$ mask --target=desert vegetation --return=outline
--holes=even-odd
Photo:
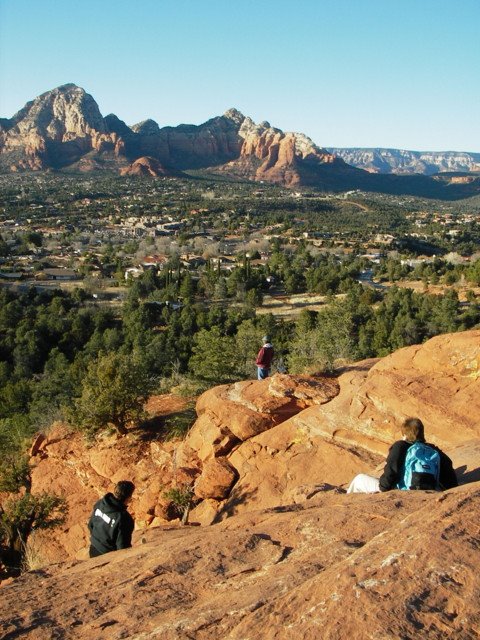
[[[105,176],[97,181],[81,177],[15,176],[3,194],[0,250],[2,275],[18,272],[19,278],[4,278],[0,293],[0,489],[12,495],[0,516],[1,545],[24,556],[28,538],[36,529],[59,524],[65,504],[61,495],[31,496],[26,452],[34,434],[47,430],[54,420],[66,421],[92,439],[105,430],[122,434],[145,419],[144,402],[150,394],[176,387],[188,395],[217,384],[255,377],[254,359],[263,335],[268,334],[288,372],[331,372],[342,363],[387,354],[439,334],[473,328],[480,323],[480,307],[476,291],[480,283],[480,260],[473,253],[478,244],[478,203],[446,203],[357,194],[342,198],[303,192],[296,197],[279,187],[219,182],[198,178],[194,181],[168,179],[147,181]],[[308,305],[290,318],[259,312],[265,298],[292,294],[321,295],[320,307],[313,311]],[[79,280],[67,283],[33,279],[47,265],[65,264],[79,272]],[[150,254],[162,258],[143,267],[134,277],[125,277],[126,270],[144,262]],[[176,230],[160,236],[155,222],[167,216]],[[189,426],[181,420],[168,426],[172,436],[181,436]],[[423,290],[399,286],[411,280],[421,281]],[[426,236],[420,239],[412,231],[421,223]],[[180,510],[188,508],[183,496],[175,496]],[[440,295],[429,292],[430,285],[440,286]],[[463,223],[465,214],[476,219],[468,226]],[[453,224],[441,225],[442,216]],[[387,246],[382,235],[390,234]]]

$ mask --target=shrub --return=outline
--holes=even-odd
[[[191,486],[187,485],[182,485],[180,486],[174,487],[164,493],[164,497],[172,502],[175,510],[181,519],[184,525],[187,521],[189,512],[192,504],[193,495],[193,490]]]
[[[203,329],[196,334],[194,338],[193,354],[189,362],[189,367],[194,376],[213,383],[231,382],[236,376],[236,352],[234,339],[221,334],[220,329],[216,326],[209,330]]]
[[[44,493],[37,495],[27,493],[21,497],[11,499],[4,505],[4,510],[0,517],[0,534],[10,548],[22,553],[29,537],[33,530],[51,528],[58,526],[64,522],[67,512],[67,505],[65,499],[59,496]]]
[[[164,429],[165,435],[168,440],[180,438],[184,438],[190,429],[196,418],[196,413],[193,404],[182,411],[166,417],[164,425]]]
[[[0,462],[0,491],[16,493],[22,487],[30,488],[30,469],[28,459],[26,456],[15,457],[14,455],[9,455]]]
[[[24,545],[23,552],[23,560],[22,571],[33,571],[44,567],[47,563],[46,559],[42,556],[41,548],[37,542],[33,533]]]
[[[119,433],[126,433],[126,428],[129,423],[140,420],[145,416],[143,407],[149,393],[154,385],[154,380],[149,376],[145,366],[133,356],[114,353],[110,353],[100,357],[89,365],[83,384],[81,397],[77,399],[72,416],[87,433],[93,434],[102,429],[112,425]]]

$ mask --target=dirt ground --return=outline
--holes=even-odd
[[[274,296],[266,295],[262,306],[256,309],[256,314],[261,315],[271,313],[284,319],[289,320],[296,318],[303,309],[318,311],[324,306],[327,296],[316,294],[293,294],[291,295],[276,295]]]
[[[326,303],[327,296],[317,294],[313,294],[301,293],[303,294],[281,295],[265,295],[263,305],[256,310],[258,315],[263,315],[269,313],[287,320],[295,319],[303,309],[308,309],[314,311],[318,311],[322,309]],[[382,283],[383,287],[386,288],[394,285],[400,288],[409,288],[419,293],[426,293],[436,295],[443,295],[447,290],[452,289],[456,290],[458,294],[460,302],[465,302],[467,291],[472,290],[478,298],[480,295],[480,287],[476,287],[457,284],[449,286],[442,284],[435,285],[429,284],[426,288],[422,280],[418,281],[400,281],[393,283]],[[346,294],[339,294],[336,298],[344,298]]]
[[[480,296],[480,287],[456,284],[448,286],[443,284],[434,285],[429,283],[425,288],[423,281],[398,281],[400,282],[393,283],[400,288],[409,288],[414,290],[415,292],[426,293],[437,295],[443,295],[448,290],[453,289],[457,291],[460,302],[466,301],[466,293],[470,290],[474,292],[477,297]],[[392,286],[392,283],[385,283],[389,286]]]

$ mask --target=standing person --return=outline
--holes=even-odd
[[[274,350],[272,345],[268,336],[264,336],[262,339],[263,345],[259,351],[256,359],[256,363],[258,370],[258,380],[262,380],[268,377],[270,370],[271,365],[274,355]]]
[[[402,439],[394,443],[390,448],[384,469],[380,479],[364,474],[360,474],[355,477],[348,488],[347,493],[366,493],[385,492],[394,489],[406,490],[410,489],[431,490],[439,489],[443,490],[456,487],[458,483],[451,459],[437,447],[425,441],[424,426],[421,420],[417,418],[407,418],[402,425]]]
[[[124,480],[117,483],[112,493],[108,493],[95,504],[88,525],[91,534],[90,557],[95,557],[113,551],[131,547],[131,540],[134,527],[134,519],[127,510],[127,504],[130,500],[135,488],[132,482]]]

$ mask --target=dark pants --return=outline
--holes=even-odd
[[[269,374],[270,370],[271,369],[267,368],[258,367],[258,380],[262,380],[267,378]]]
[[[92,558],[97,557],[104,554],[105,553],[100,551],[92,545],[90,545],[89,553],[89,557]]]

